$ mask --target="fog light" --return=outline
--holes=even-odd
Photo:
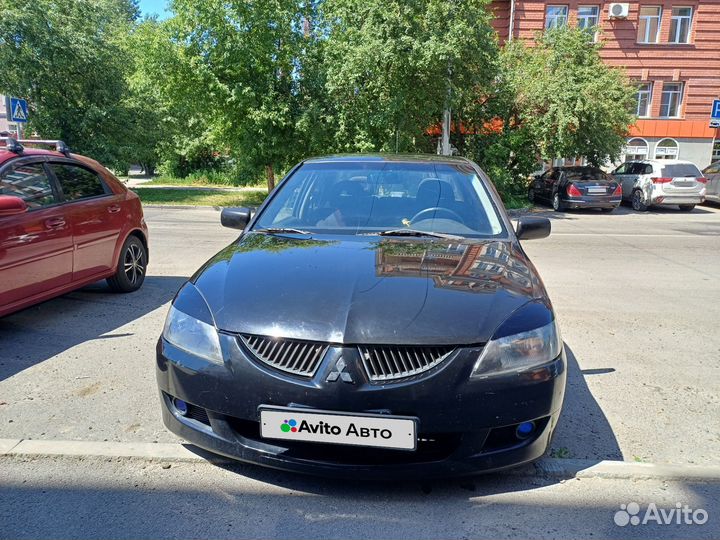
[[[173,398],[173,405],[174,407],[181,416],[185,416],[187,414],[188,410],[188,406],[186,402],[177,398]]]
[[[520,439],[525,439],[529,437],[534,432],[536,427],[534,422],[530,421],[531,422],[524,422],[518,425],[516,429],[516,437]]]

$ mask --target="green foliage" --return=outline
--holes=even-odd
[[[133,117],[125,102],[127,95],[125,51],[121,41],[129,32],[137,13],[137,4],[129,0],[0,0],[0,93],[28,98],[30,109],[30,130],[35,130],[44,136],[63,139],[74,149],[120,168],[126,168],[129,151],[123,146],[135,139],[132,131]]]
[[[531,48],[519,40],[511,42],[502,52],[502,75],[513,100],[514,123],[529,131],[534,141],[539,155],[546,159],[564,157],[585,156],[593,165],[600,165],[610,160],[616,160],[626,140],[628,128],[635,120],[632,110],[634,91],[622,71],[604,64],[599,54],[601,43],[589,43],[587,31],[571,28],[554,29],[538,38]]]
[[[444,107],[448,105],[460,113],[475,102],[488,86],[494,75],[493,63],[497,50],[497,40],[490,24],[490,14],[485,10],[488,0],[447,1],[443,0],[326,0],[323,6],[325,33],[324,53],[328,99],[331,104],[328,112],[334,132],[334,146],[341,151],[432,151],[425,138],[428,128],[439,124]]]

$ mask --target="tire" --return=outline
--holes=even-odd
[[[613,212],[615,208],[613,207],[609,207],[611,208],[601,208],[601,211],[604,213],[608,213]]]
[[[559,212],[564,210],[564,205],[561,200],[559,194],[559,192],[556,192],[553,196],[552,202],[552,206],[554,210]]]
[[[635,211],[643,212],[647,211],[648,207],[644,201],[644,196],[641,190],[637,189],[637,190],[633,191],[631,199],[632,207]]]
[[[695,207],[694,203],[689,205],[679,205],[680,210],[684,212],[688,212],[692,211]]]
[[[121,249],[115,275],[107,279],[107,283],[112,291],[120,293],[128,293],[138,290],[144,282],[147,265],[147,252],[145,246],[138,237],[132,235],[127,238]]]

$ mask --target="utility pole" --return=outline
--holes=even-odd
[[[451,118],[451,106],[450,108],[452,93],[452,87],[451,83],[452,73],[452,69],[450,61],[448,61],[447,97],[445,107],[443,112],[442,129],[442,135],[440,151],[441,155],[448,156],[452,154],[450,140]]]

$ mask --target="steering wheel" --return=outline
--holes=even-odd
[[[419,218],[425,214],[436,213],[444,213],[449,216],[454,220],[464,225],[463,219],[455,212],[446,208],[440,207],[430,207],[422,210],[415,214],[411,220],[411,223],[421,220]]]

